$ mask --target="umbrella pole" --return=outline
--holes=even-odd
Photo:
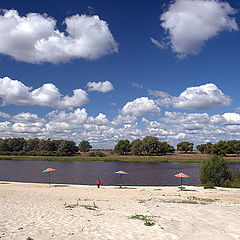
[[[122,174],[120,174],[120,189],[122,186]]]
[[[50,186],[50,171],[49,173],[49,188]]]
[[[180,178],[181,180],[181,187],[182,185],[182,178]]]

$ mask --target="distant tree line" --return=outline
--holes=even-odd
[[[148,156],[161,155],[165,155],[168,153],[172,153],[176,150],[173,147],[166,142],[161,142],[155,137],[151,136],[147,136],[142,140],[138,139],[131,142],[128,140],[120,140],[114,148],[114,152],[121,155],[131,154],[134,155],[144,155]]]
[[[79,151],[86,152],[88,152],[92,147],[89,142],[84,140],[80,142],[79,147],[78,145],[77,147],[75,142],[70,140],[56,140],[46,139],[48,140],[35,138],[27,140],[23,138],[15,138],[1,139],[0,137],[0,154],[3,155],[19,155],[42,156],[66,156],[75,154]]]
[[[118,142],[114,148],[114,152],[121,155],[129,155],[127,154],[143,156],[164,155],[168,153],[172,153],[175,151],[174,147],[170,145],[166,142],[160,142],[157,137],[148,136],[141,140],[138,139],[131,142],[128,140],[122,140],[118,141]],[[196,145],[196,149],[203,154],[209,154],[221,156],[225,156],[228,154],[235,154],[240,155],[240,140],[234,140],[224,141],[222,140],[217,143],[213,144],[210,142],[204,144]],[[195,144],[187,141],[183,141],[177,144],[177,149],[175,150],[185,153],[192,152]]]
[[[235,154],[239,155],[240,153],[240,140],[237,140],[223,141],[222,140],[215,144],[213,144],[210,142],[205,144],[201,144],[196,146],[196,149],[202,153],[217,155],[221,156],[225,156],[228,154]]]
[[[61,140],[41,139],[35,138],[27,140],[23,138],[10,138],[4,139],[0,138],[0,155],[23,155],[38,156],[64,156],[73,155],[80,151],[85,153],[90,151],[92,148],[91,144],[87,140],[82,140],[78,146],[77,146],[75,142],[71,140]],[[166,142],[159,141],[157,137],[151,136],[147,136],[141,140],[137,139],[131,142],[128,140],[119,140],[114,148],[114,152],[121,155],[125,155],[152,156],[156,156],[165,155],[168,153],[174,153],[175,151],[174,147],[170,145]],[[225,156],[228,154],[235,154],[240,155],[240,140],[236,140],[222,141],[222,140],[215,144],[213,144],[210,142],[203,144],[197,145],[196,148],[199,151],[204,154],[209,154],[221,156]],[[177,144],[177,150],[185,153],[193,151],[194,144],[187,141],[183,141]],[[89,152],[89,156],[101,157],[106,156],[101,151]]]

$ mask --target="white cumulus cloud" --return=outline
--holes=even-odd
[[[240,125],[240,114],[234,113],[232,113],[228,112],[230,113],[225,113],[222,115],[225,120],[226,120],[225,124],[228,125],[228,124],[231,125]]]
[[[65,96],[63,97],[56,86],[50,83],[45,84],[41,87],[32,91],[31,92],[31,87],[27,87],[21,82],[17,80],[13,80],[7,77],[3,77],[5,78],[0,78],[0,97],[2,100],[2,107],[10,104],[19,105],[37,105],[50,107],[58,109],[71,109],[74,107],[78,107],[88,102],[88,95],[85,91],[81,89],[77,89],[73,90],[73,96]]]
[[[87,87],[88,87],[88,91],[96,91],[104,93],[112,91],[114,88],[111,82],[109,81],[105,81],[103,82],[88,82]]]
[[[234,17],[232,17],[237,11],[230,6],[229,3],[216,0],[175,0],[169,7],[167,11],[160,16],[161,24],[167,35],[162,41],[166,43],[160,43],[152,38],[151,41],[156,45],[160,47],[170,45],[173,51],[177,53],[180,58],[181,58],[187,55],[194,55],[200,52],[206,41],[216,36],[223,31],[229,31],[238,30],[238,26]]]
[[[173,100],[173,105],[175,108],[188,109],[195,110],[199,110],[211,108],[215,108],[220,107],[229,106],[232,102],[231,98],[223,93],[215,84],[211,83],[207,84],[195,87],[190,87],[188,88],[179,95],[179,97],[174,97]]]
[[[212,83],[207,83],[209,84],[206,84],[194,87],[190,87],[188,88],[184,91],[177,97],[169,96],[171,95],[164,94],[164,92],[160,92],[162,97],[157,100],[158,104],[167,106],[172,105],[173,107],[181,109],[198,110],[228,106],[232,103],[232,99],[228,96],[223,93],[216,85]]]
[[[99,18],[99,16],[76,15],[66,18],[64,22],[66,26],[65,32],[60,32],[56,27],[56,21],[55,19],[44,14],[42,15],[38,13],[29,13],[25,16],[19,16],[19,13],[15,10],[3,10],[0,14],[0,54],[8,55],[19,61],[33,63],[52,62],[50,63],[66,62],[77,58],[92,59],[96,59],[108,54],[110,54],[118,51],[118,47],[110,31],[107,23]]]
[[[140,116],[148,114],[158,113],[158,114],[160,113],[160,109],[155,102],[147,97],[140,97],[142,98],[138,98],[131,102],[129,102],[122,108],[121,113],[125,115],[129,115]]]

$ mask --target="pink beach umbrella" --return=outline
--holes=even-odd
[[[57,170],[50,168],[45,169],[47,170],[41,171],[44,173],[48,172],[49,180],[49,187],[50,185],[50,172],[56,171]]]
[[[120,189],[122,186],[122,175],[126,175],[129,174],[121,170],[116,172],[115,173],[115,174],[119,174],[120,176]]]
[[[181,180],[181,186],[182,184],[182,178],[189,178],[189,176],[184,173],[180,172],[182,173],[180,173],[176,175],[175,176],[175,177],[179,177]]]

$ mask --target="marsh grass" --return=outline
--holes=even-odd
[[[198,202],[194,200],[177,200],[171,199],[173,200],[161,200],[162,202],[167,203],[174,203],[189,204],[198,204]]]
[[[74,204],[68,205],[64,204],[66,209],[69,210],[71,210],[77,207],[82,207],[88,210],[94,210],[98,209],[98,207],[95,203],[94,201],[93,204],[94,205],[90,205],[82,204],[80,205],[78,202],[78,200],[76,204]]]
[[[71,210],[79,206],[78,204],[72,204],[70,205],[65,205],[65,207],[67,210]]]
[[[191,197],[188,197],[188,199],[197,201],[201,203],[201,204],[204,203],[210,203],[218,201],[220,199],[214,199],[206,198],[202,198],[193,196],[189,196]]]
[[[94,205],[80,205],[80,207],[82,207],[88,210],[94,210],[98,209],[98,207],[95,203],[94,201],[93,204]]]
[[[148,199],[139,199],[138,202],[141,203],[145,203],[152,200],[152,198]]]
[[[165,203],[172,203],[189,204],[203,204],[203,205],[217,201],[219,199],[215,199],[203,198],[193,196],[189,196],[189,197],[186,198],[188,199],[178,199],[166,200],[162,199],[161,201]]]
[[[143,156],[125,155],[123,156],[114,154],[110,154],[106,151],[102,152],[107,156],[101,158],[91,157],[87,155],[83,155],[67,156],[25,156],[5,155],[1,155],[0,160],[20,160],[43,161],[94,161],[117,162],[154,162],[158,163],[165,162],[175,162],[196,163],[200,163],[205,160],[210,158],[212,155],[207,154],[203,154],[196,152],[189,154],[182,154],[177,151],[173,154],[168,154],[164,156]],[[236,156],[228,156],[224,158],[229,162],[240,162],[240,157]]]
[[[149,216],[139,215],[136,214],[136,215],[130,217],[130,219],[136,219],[144,221],[144,225],[149,226],[153,226],[155,225],[155,221]]]

